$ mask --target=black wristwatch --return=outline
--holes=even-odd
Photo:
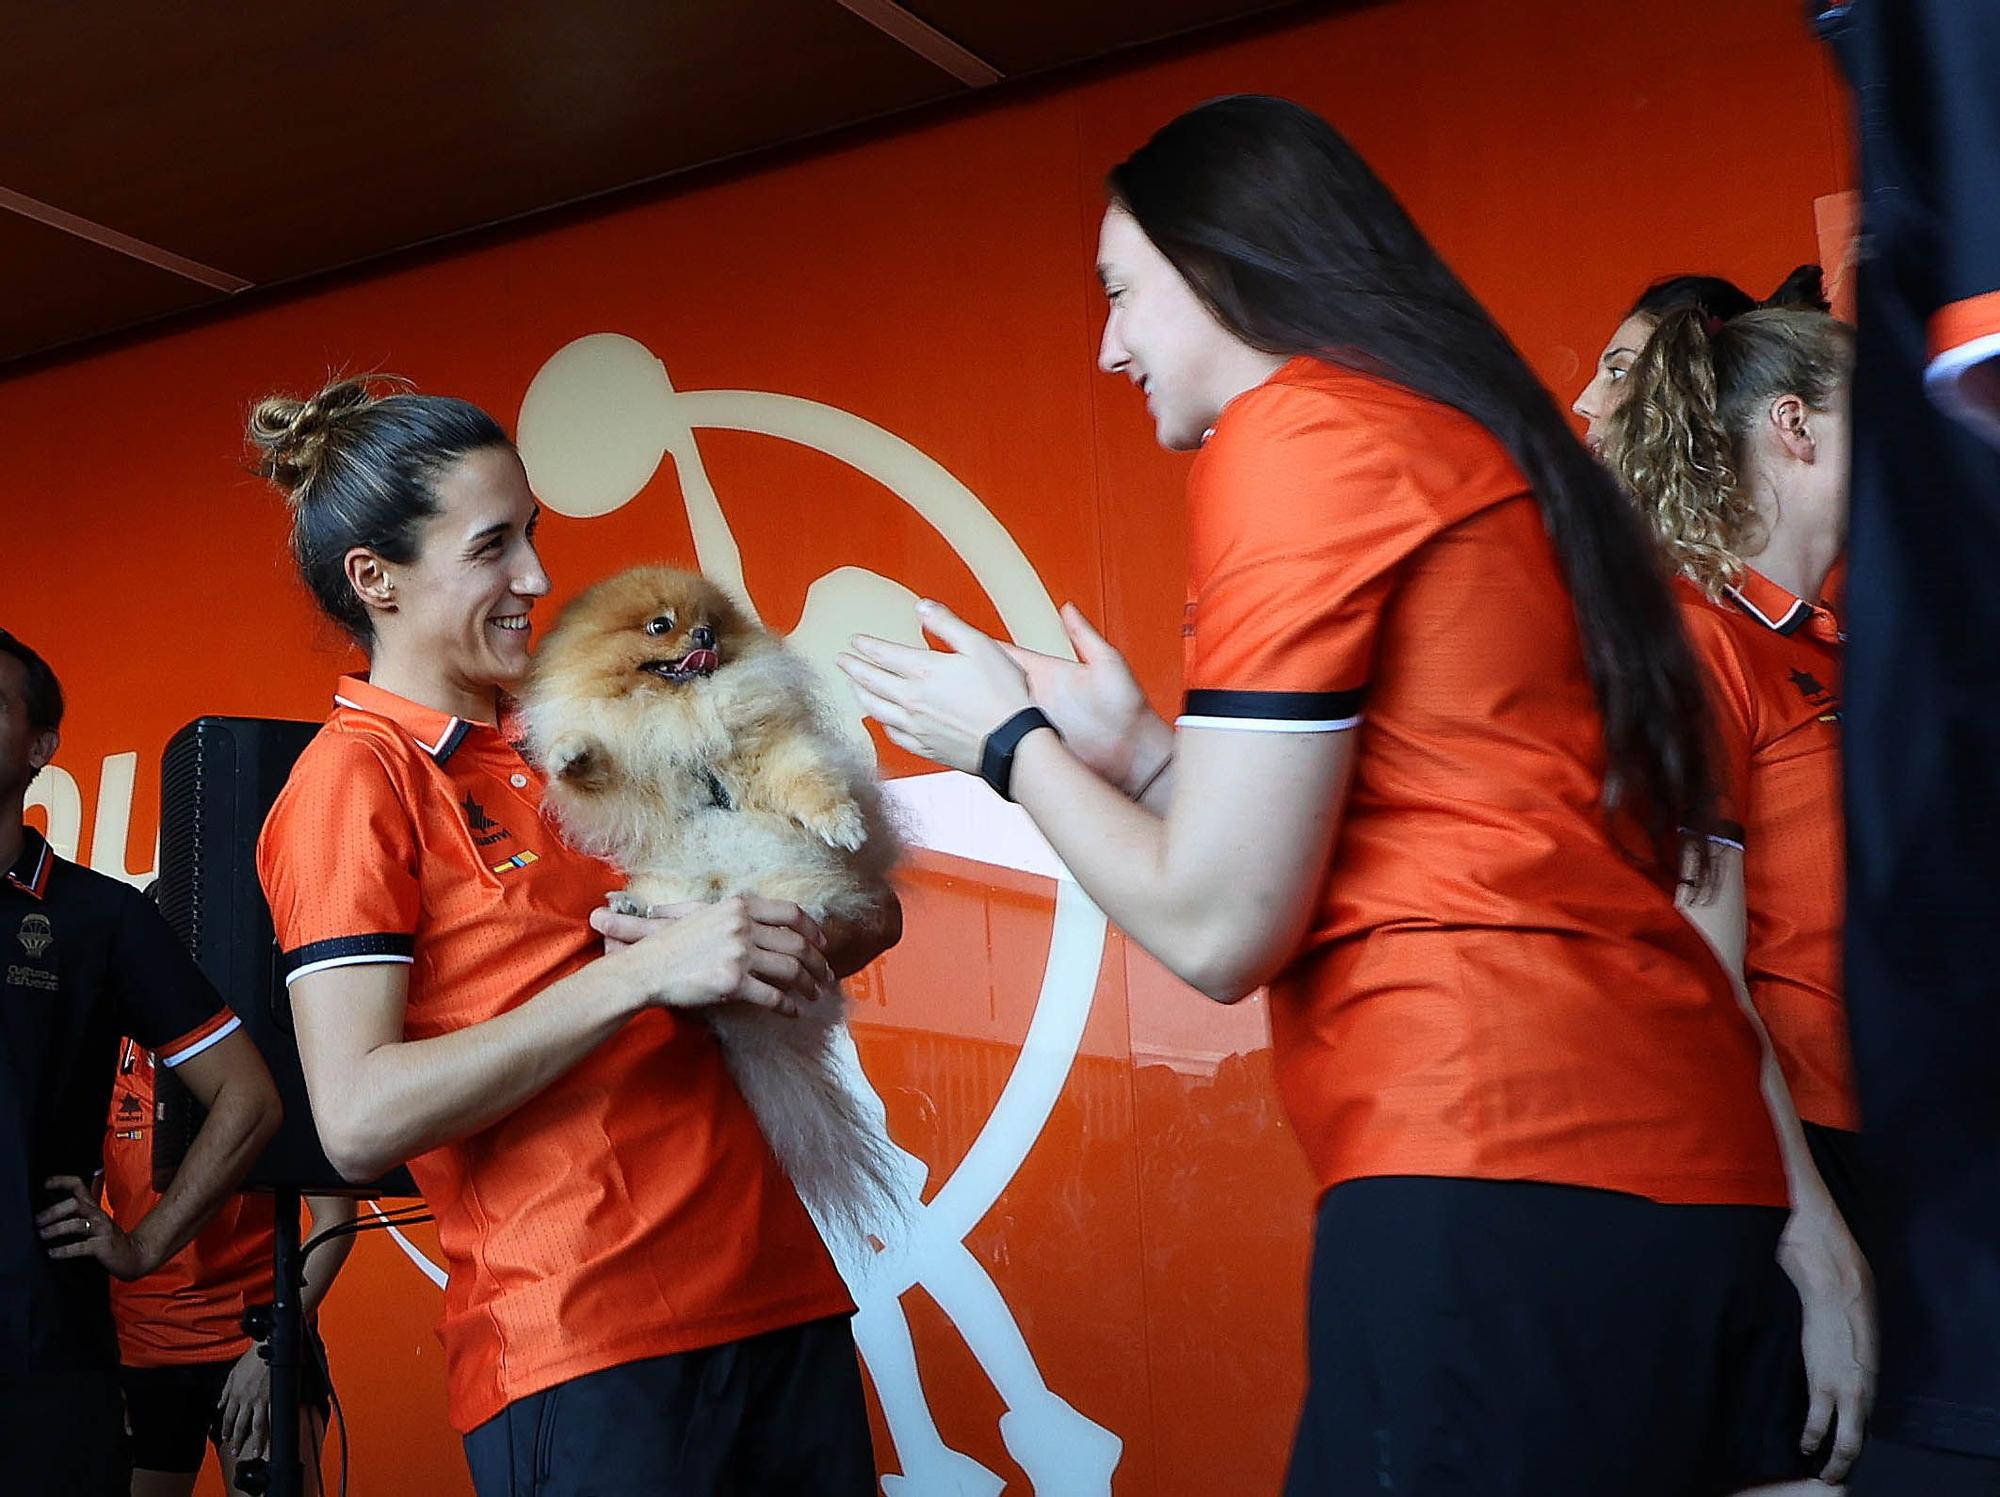
[[[1057,731],[1048,717],[1039,708],[1027,707],[1014,714],[988,735],[981,749],[980,775],[1002,798],[1012,801],[1011,788],[1014,755],[1019,743],[1027,734],[1042,728]]]

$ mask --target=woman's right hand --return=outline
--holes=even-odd
[[[607,954],[636,974],[649,1003],[670,1008],[700,1008],[728,1002],[747,1002],[793,1016],[820,997],[836,981],[825,955],[825,937],[817,923],[794,903],[738,895],[720,902],[656,907],[643,916],[617,914],[606,908],[592,911],[590,924],[605,938]]]
[[[1065,630],[1078,655],[1076,662],[1002,643],[1002,647],[1025,674],[1034,701],[1054,723],[1070,752],[1101,778],[1128,794],[1152,775],[1172,752],[1173,729],[1151,709],[1137,680],[1121,653],[1099,634],[1072,603],[1060,610]]]

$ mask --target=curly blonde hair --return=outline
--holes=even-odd
[[[1743,448],[1775,398],[1795,394],[1813,410],[1828,410],[1853,373],[1853,329],[1819,311],[1772,308],[1752,311],[1717,325],[1698,309],[1687,308],[1662,317],[1627,377],[1626,399],[1608,419],[1605,458],[1638,503],[1675,569],[1714,597],[1743,574],[1746,556],[1762,548],[1764,520],[1740,473]]]

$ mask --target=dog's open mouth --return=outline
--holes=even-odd
[[[638,670],[656,675],[670,682],[679,683],[707,676],[717,669],[721,663],[719,653],[710,647],[694,650],[677,660],[651,660],[640,663]]]

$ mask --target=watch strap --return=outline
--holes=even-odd
[[[997,794],[1012,802],[1011,783],[1014,755],[1021,740],[1030,733],[1045,728],[1056,731],[1052,722],[1039,708],[1026,707],[1011,716],[988,735],[982,747],[980,767],[981,776]]]

